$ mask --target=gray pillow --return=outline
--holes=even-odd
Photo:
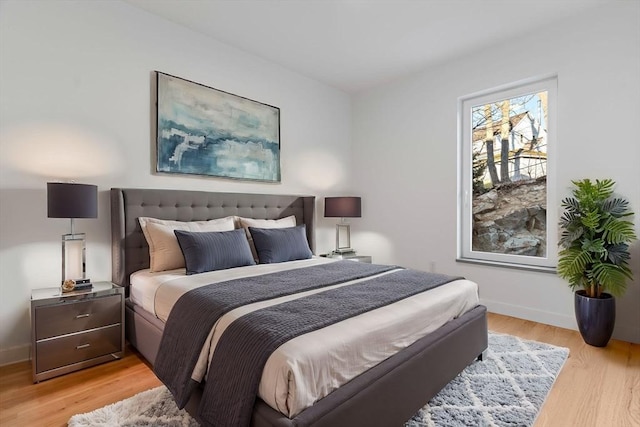
[[[274,229],[274,228],[269,229],[249,227],[260,263],[263,264],[284,262],[311,258],[312,254],[307,240],[305,224],[300,226]]]
[[[176,236],[185,260],[186,270],[187,275],[251,265],[255,264],[244,230],[238,229],[232,231],[214,232],[194,232],[179,230],[173,230]]]

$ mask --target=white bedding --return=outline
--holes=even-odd
[[[453,319],[463,314],[478,304],[477,285],[469,280],[456,280],[445,285],[296,338],[279,347],[266,362],[258,395],[270,406],[288,416],[292,417],[343,384]],[[134,273],[131,277],[130,297],[134,302],[164,321],[168,318],[172,306],[182,294],[193,288],[232,279],[321,264],[334,261],[329,258],[316,258],[277,264],[256,265],[187,276],[184,269],[154,273],[144,270]],[[317,290],[247,305],[227,313],[214,326],[192,377],[199,382],[203,379],[215,345],[226,327],[238,317],[263,307],[329,289]]]

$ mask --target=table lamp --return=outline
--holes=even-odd
[[[71,226],[69,234],[62,235],[62,284],[67,280],[77,281],[86,279],[85,248],[86,234],[74,232],[74,218],[97,218],[97,186],[85,184],[67,183],[47,183],[47,205],[49,218],[70,218]]]
[[[336,248],[332,253],[342,255],[356,253],[351,247],[350,238],[350,225],[346,222],[345,218],[357,218],[361,217],[361,197],[325,197],[325,204],[324,217],[337,217],[341,218],[341,222],[336,225]]]

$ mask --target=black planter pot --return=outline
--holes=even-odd
[[[615,300],[613,296],[607,293],[603,293],[600,298],[587,297],[584,290],[575,291],[575,313],[580,333],[587,344],[598,347],[602,347],[606,346],[612,335],[615,323]]]

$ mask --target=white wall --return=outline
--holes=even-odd
[[[618,191],[629,199],[636,213],[640,208],[640,146],[633,127],[640,115],[640,31],[638,2],[593,11],[578,19],[540,28],[540,32],[425,71],[407,79],[355,96],[353,109],[348,95],[288,70],[155,17],[118,1],[64,2],[63,1],[0,1],[0,364],[28,358],[30,289],[57,285],[60,275],[60,236],[68,231],[67,220],[46,218],[46,181],[71,179],[99,185],[99,219],[77,221],[77,230],[88,233],[88,275],[95,280],[110,279],[109,188],[118,186],[226,191],[327,195],[356,194],[363,196],[363,218],[352,220],[353,244],[361,253],[373,255],[376,262],[392,262],[423,269],[463,275],[480,283],[482,300],[494,311],[575,329],[571,292],[563,281],[553,275],[456,263],[456,100],[460,96],[527,77],[554,72],[559,74],[559,183],[561,196],[566,194],[570,179],[585,177],[610,177],[618,181]],[[150,124],[153,111],[149,96],[154,69],[281,107],[282,184],[266,184],[152,174]],[[636,279],[619,303],[615,337],[640,343],[640,244],[634,244],[632,264]],[[333,247],[333,221],[323,220],[318,202],[318,251]]]
[[[94,280],[111,279],[109,187],[169,188],[236,192],[310,194],[320,197],[316,208],[320,214],[321,196],[349,192],[351,109],[350,96],[291,71],[158,18],[120,1],[1,1],[0,8],[0,364],[27,358],[30,339],[29,299],[32,288],[57,286],[60,278],[60,236],[69,231],[69,220],[46,218],[46,181],[73,179],[99,186],[99,219],[76,221],[76,231],[87,233],[87,275]],[[154,69],[276,106],[281,108],[282,184],[265,184],[215,179],[158,175],[152,173],[150,124],[153,112],[150,91]],[[333,243],[333,223],[318,216],[317,251],[329,250]]]
[[[636,214],[636,232],[640,230],[640,144],[636,130],[640,112],[640,2],[617,2],[612,5],[551,26],[540,25],[539,31],[457,60],[437,66],[403,80],[361,94],[354,98],[353,123],[353,141],[355,185],[363,198],[363,217],[356,229],[354,246],[373,255],[376,260],[464,276],[480,283],[480,297],[491,311],[575,329],[572,292],[560,278],[552,274],[456,263],[456,166],[457,162],[456,105],[458,97],[537,75],[557,73],[559,81],[558,187],[559,199],[569,194],[570,179],[610,177],[617,181],[617,191],[628,198]],[[632,246],[632,268],[636,277],[625,296],[617,301],[618,313],[614,337],[640,343],[640,241]]]

